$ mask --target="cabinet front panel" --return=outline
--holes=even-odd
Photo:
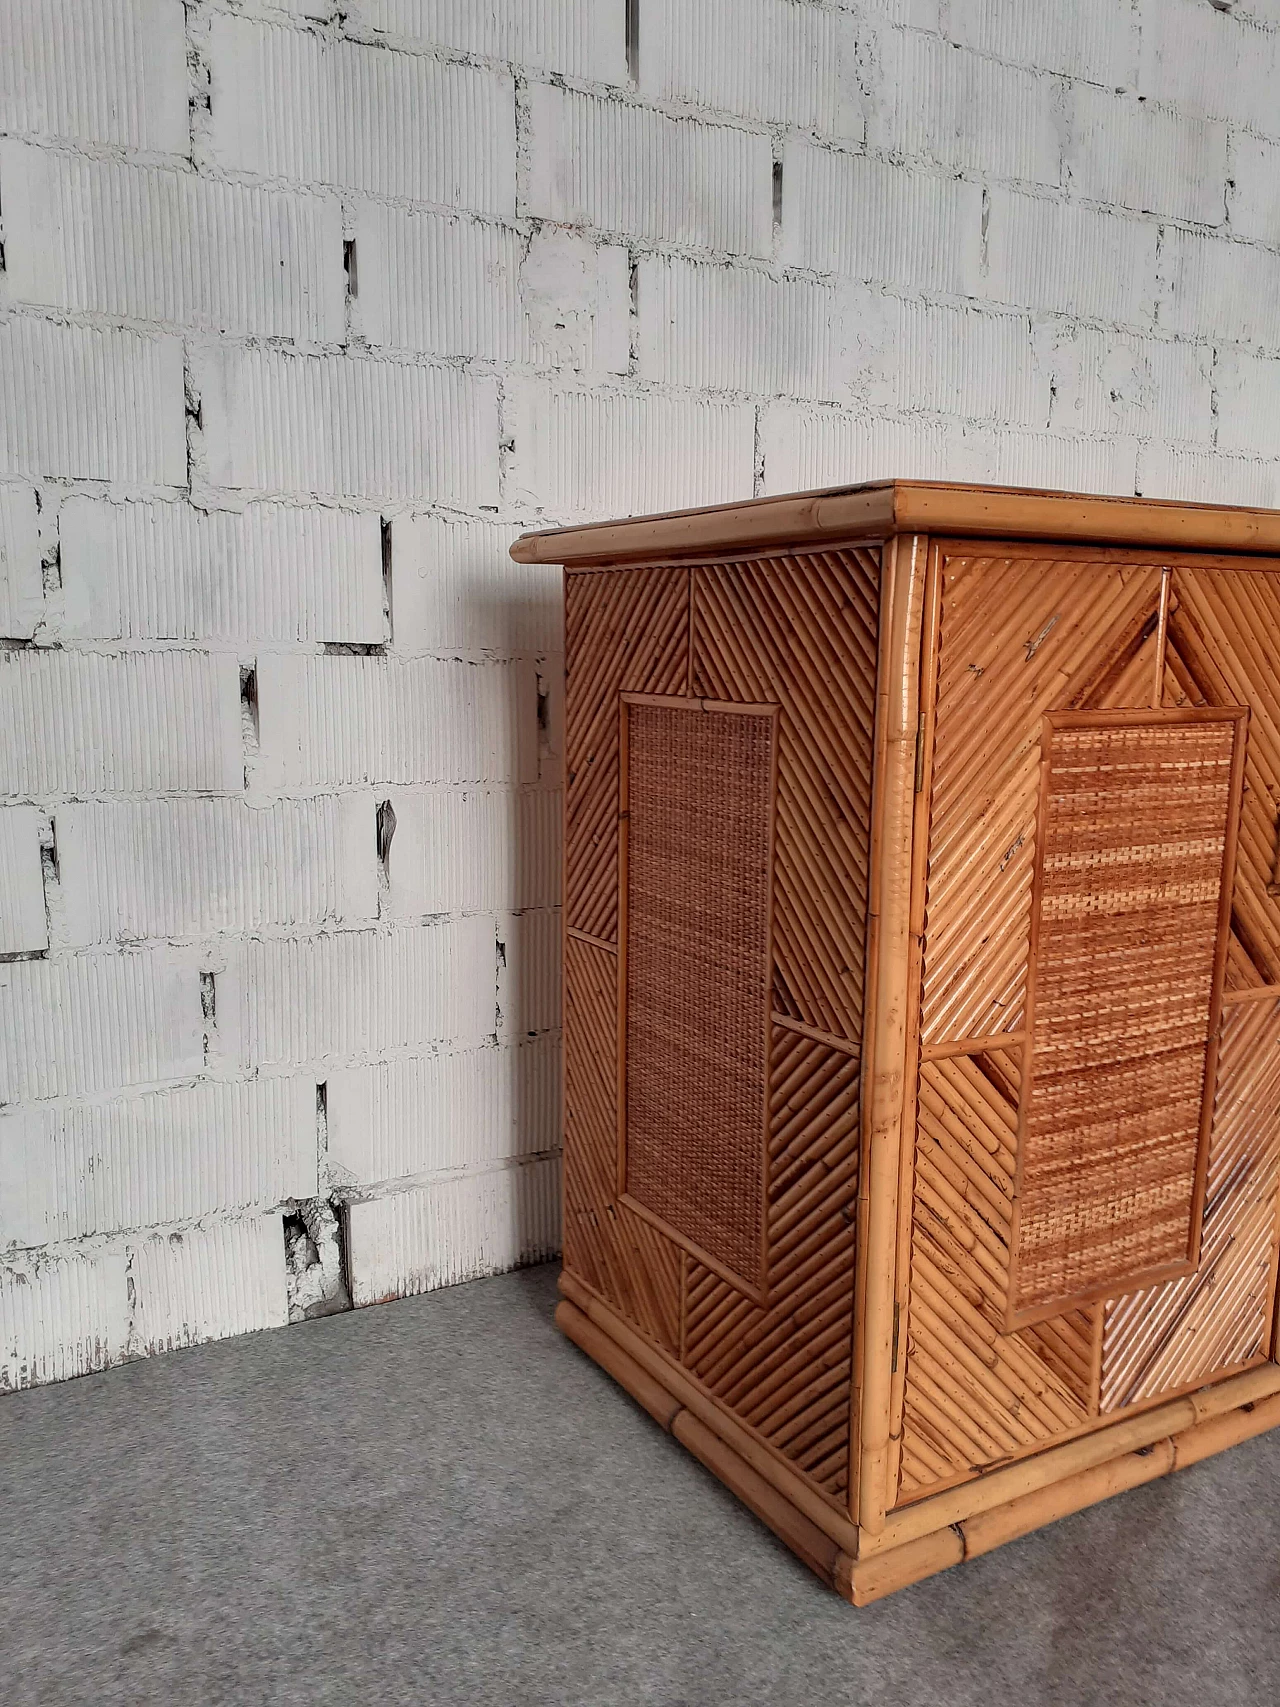
[[[909,1500],[1101,1423],[1124,1406],[1148,1403],[1268,1357],[1271,1348],[1280,1136],[1280,906],[1275,843],[1280,780],[1280,577],[1270,570],[1164,572],[1158,562],[953,546],[940,550],[935,742],[922,771],[931,794],[909,1272],[903,1279],[907,1345],[895,1424],[900,1444],[898,1500]],[[1032,953],[1037,848],[1047,844],[1039,781],[1054,717],[1128,711],[1128,723],[1182,708],[1219,709],[1219,732],[1247,708],[1243,771],[1228,802],[1213,784],[1213,825],[1150,836],[1131,885],[1090,878],[1085,899],[1059,898],[1084,909],[1080,930],[1060,930],[1055,1055],[1037,1012],[1047,968]],[[1232,906],[1216,914],[1227,808],[1240,811]],[[1150,1057],[1113,1108],[1106,1095],[1110,1053]],[[1135,1286],[1128,1262],[1172,1260],[1181,1240],[1184,1260],[1170,1279]],[[1097,963],[1097,1001],[1069,988],[1071,955]],[[1143,921],[1123,916],[1144,886],[1173,912]],[[1039,1217],[1049,1268],[1036,1276],[1027,1235]],[[1218,1021],[1210,966],[1216,920],[1223,992]],[[1097,1203],[1087,1180],[1088,1150],[1110,1178]],[[1138,810],[1127,847],[1112,850],[1122,864],[1145,844]],[[1170,1020],[1170,1054],[1158,1049],[1161,1009]],[[1195,843],[1205,870],[1174,870],[1183,851],[1194,865]],[[1209,767],[1229,768],[1229,735]],[[1125,972],[1124,933],[1136,958]]]

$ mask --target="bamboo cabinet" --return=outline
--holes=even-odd
[[[565,859],[564,1330],[839,1592],[859,1605],[1280,1423],[1280,1369],[1274,1360],[1280,1105],[1280,513],[913,483],[888,483],[523,536],[516,559],[565,564],[567,657]]]

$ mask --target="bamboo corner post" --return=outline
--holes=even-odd
[[[1280,512],[918,482],[881,482],[522,536],[515,559],[564,565],[566,614],[564,1253],[558,1326],[836,1591],[859,1606],[1280,1424],[1280,1367],[1275,1360],[1280,1144]]]

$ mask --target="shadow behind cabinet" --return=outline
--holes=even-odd
[[[1280,1370],[1272,1360],[1280,1155],[1280,672],[1280,514],[902,482],[524,536],[513,556],[566,564],[565,1212],[561,1326],[840,1592],[859,1604],[1280,1422]]]

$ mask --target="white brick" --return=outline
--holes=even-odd
[[[0,793],[27,795],[125,790],[232,789],[243,785],[237,662],[184,651],[110,655],[37,650],[0,654]]]
[[[1099,434],[1120,432],[1181,442],[1209,442],[1214,426],[1212,387],[1213,350],[1207,345],[1155,340],[1061,323],[1044,330],[1053,348],[1044,355],[1055,375],[1055,394],[1050,426],[1057,432]]]
[[[1048,413],[1050,374],[1037,363],[1027,319],[909,301],[858,285],[821,286],[807,280],[777,279],[758,271],[652,257],[639,263],[639,357],[641,374],[647,379],[710,388],[744,389],[762,396],[790,395],[835,401],[848,399],[1042,424]]]
[[[498,1002],[500,1017],[498,1034],[501,1039],[513,1041],[533,1037],[559,1027],[561,1019],[561,919],[557,910],[533,910],[512,914],[498,920],[499,961]]]
[[[987,276],[982,294],[993,300],[1112,321],[1131,323],[1151,319],[1154,303],[1158,227],[1127,216],[1039,198],[1003,189],[990,191]]]
[[[1166,228],[1161,249],[1159,319],[1163,327],[1211,339],[1219,336],[1272,349],[1280,349],[1280,255],[1245,243],[1232,243],[1226,239]]]
[[[0,131],[71,137],[153,151],[186,152],[189,145],[185,21],[182,0],[47,0],[6,0],[0,43]]]
[[[153,1235],[131,1249],[131,1278],[136,1302],[129,1346],[134,1355],[148,1355],[252,1331],[286,1325],[288,1314],[283,1231],[280,1218],[266,1216]]]
[[[20,484],[0,484],[0,639],[31,638],[43,618],[44,602],[37,503],[34,488]]]
[[[1274,246],[1280,246],[1280,143],[1237,130],[1232,136],[1230,177],[1232,181],[1228,194],[1230,225],[1234,235],[1257,239]]]
[[[521,529],[497,523],[426,516],[397,517],[392,524],[392,599],[396,652],[491,651],[504,654],[561,652],[563,648],[563,602],[559,567],[517,564],[509,557],[509,547]]]
[[[848,13],[782,0],[647,0],[640,13],[639,68],[641,89],[648,94],[855,140],[862,139],[864,91],[859,86],[859,63],[864,49],[856,19]]]
[[[40,849],[40,815],[34,808],[23,806],[0,807],[0,954],[39,951],[46,948],[48,944]]]
[[[964,422],[868,415],[778,403],[762,412],[761,435],[767,494],[887,478],[954,480],[1132,494],[1136,471],[1137,442],[1130,438],[1101,439],[1007,430]]]
[[[30,1098],[80,1094],[196,1074],[204,1065],[204,1027],[196,962],[172,950],[0,963],[0,1103]]]
[[[625,371],[629,361],[629,256],[621,245],[599,245],[571,232],[544,230],[529,238],[510,228],[468,218],[363,204],[357,228],[358,300],[362,331],[372,345],[437,354],[575,367],[582,370]]]
[[[754,464],[754,409],[748,404],[701,398],[582,391],[549,383],[530,383],[514,387],[516,406],[516,462],[511,472],[513,486],[553,516],[594,518],[659,511],[751,496]]]
[[[1144,497],[1271,508],[1280,507],[1280,457],[1264,459],[1225,455],[1219,450],[1198,450],[1155,443],[1144,447],[1140,456],[1138,489]]]
[[[1074,195],[1139,210],[1218,225],[1224,220],[1227,171],[1227,130],[1224,124],[1189,117],[1145,103],[1130,93],[1076,85],[1071,96],[1070,140],[1067,152],[1068,182]]]
[[[240,640],[250,644],[299,641],[379,644],[386,635],[380,528],[377,515],[251,502],[242,512],[197,510],[185,502],[117,503],[73,494],[59,510],[60,563],[65,607],[63,634],[88,638]]]
[[[305,341],[339,340],[346,329],[341,213],[337,199],[292,194],[221,182],[181,171],[86,159],[14,142],[0,143],[0,193],[3,197],[6,282],[12,300],[235,333],[275,334]]]
[[[625,40],[625,0],[488,0],[481,6],[473,0],[350,0],[345,8],[349,26],[378,31],[395,39],[420,46],[442,46],[470,54],[514,62],[524,68],[617,84],[626,82],[628,75]]]
[[[261,349],[224,349],[206,351],[198,368],[209,476],[216,485],[264,491],[410,500],[441,499],[464,507],[498,504],[500,434],[496,381],[454,369],[403,365],[363,358],[302,356]]]
[[[122,1247],[88,1253],[48,1253],[0,1264],[0,1393],[93,1373],[121,1360],[127,1349],[129,1317],[126,1251]]]
[[[261,804],[226,798],[68,804],[55,809],[62,905],[61,931],[71,945],[153,938],[204,937],[218,932],[371,920],[377,912],[376,844],[372,798],[348,795]]]
[[[1071,5],[1027,5],[1007,0],[967,0],[949,8],[948,35],[961,45],[1042,71],[1059,72],[1113,86],[1132,83],[1136,71],[1138,40],[1137,21],[1129,5],[1110,0],[1073,0]]]
[[[487,1172],[457,1176],[349,1207],[349,1262],[354,1302],[358,1306],[415,1294],[552,1257],[560,1244],[560,1164],[555,1157],[525,1162]]]
[[[977,171],[986,176],[1021,179],[1053,185],[1060,182],[1062,145],[1058,87],[1051,78],[960,50],[940,38],[911,32],[890,32],[883,35],[867,140],[884,151],[927,159],[944,166]]]
[[[35,1107],[0,1114],[0,1175],[9,1187],[0,1199],[0,1245],[28,1246],[197,1218],[220,1210],[273,1207],[288,1199],[317,1195],[317,1093],[314,1079],[272,1078],[243,1083],[209,1082],[105,1103]]]
[[[258,660],[260,759],[257,780],[264,787],[290,788],[329,783],[526,782],[536,781],[536,679],[532,666],[465,661],[340,655],[323,657],[273,657]]]
[[[1275,93],[1280,53],[1275,31],[1264,30],[1239,15],[1225,13],[1201,0],[1142,0],[1141,57],[1137,87],[1146,95],[1174,105],[1194,116],[1216,117],[1275,134],[1280,133],[1280,114]]]
[[[247,941],[232,957],[227,972],[218,979],[219,1038],[244,1068],[353,1060],[445,1042],[474,1046],[495,1034],[496,951],[493,919],[471,916],[386,932],[353,931],[289,941]]]
[[[502,911],[558,905],[560,885],[560,830],[561,798],[558,792],[493,790],[396,790],[390,795],[397,819],[388,862],[391,916],[406,919],[459,911]]]
[[[293,28],[215,14],[208,44],[212,64],[211,147],[217,163],[232,169],[499,214],[515,212],[515,98],[510,75],[371,46],[339,42]]]
[[[934,176],[866,156],[837,152],[797,139],[788,139],[784,152],[783,201],[783,250],[786,261],[820,271],[890,284],[903,291],[915,288],[970,295],[977,287],[982,221],[981,187],[952,177]]]
[[[365,1184],[484,1165],[560,1147],[560,1046],[557,1038],[544,1038],[514,1046],[497,1046],[332,1070],[327,1077],[328,1160],[358,1183]]]
[[[628,103],[601,99],[539,84],[529,90],[532,131],[529,204],[531,213],[566,223],[584,224],[642,239],[664,240],[711,249],[768,256],[772,245],[772,158],[769,137],[693,120],[676,120]]]
[[[1280,359],[1261,357],[1233,349],[1221,349],[1214,375],[1218,408],[1218,447],[1224,450],[1250,453],[1256,456],[1274,457],[1280,447],[1277,425],[1280,420]]]
[[[134,333],[56,324],[22,315],[0,320],[0,471],[175,485],[187,480],[182,345],[176,338],[154,338]]]

